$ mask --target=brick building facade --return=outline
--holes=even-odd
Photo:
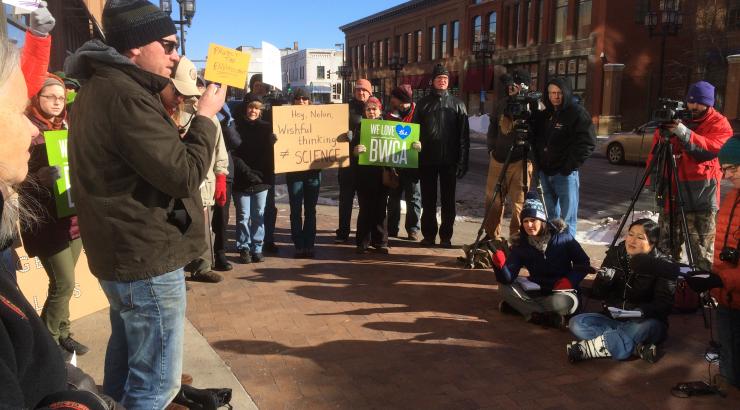
[[[364,76],[372,82],[375,94],[385,99],[393,88],[395,72],[388,65],[394,53],[408,62],[398,74],[398,83],[410,83],[418,96],[428,89],[432,67],[439,62],[445,64],[451,72],[451,87],[467,104],[471,113],[479,112],[479,95],[482,87],[487,94],[485,112],[491,112],[498,91],[496,78],[502,73],[519,67],[530,71],[534,87],[542,91],[547,80],[555,76],[567,76],[602,132],[630,128],[647,120],[657,97],[658,81],[663,81],[663,96],[681,99],[690,83],[705,76],[696,66],[697,52],[687,54],[687,48],[695,49],[695,17],[704,0],[685,0],[681,5],[685,23],[677,36],[666,38],[665,78],[659,79],[660,37],[649,37],[647,28],[636,23],[640,0],[611,1],[603,0],[413,0],[340,27],[345,34],[348,62],[353,66],[353,80]],[[737,39],[736,0],[724,0],[727,42],[718,57],[727,66],[727,56],[740,52]],[[496,45],[492,63],[488,61],[483,75],[483,64],[474,57],[473,44],[484,34]],[[724,99],[724,83],[719,80],[718,95],[719,109]],[[651,1],[653,10],[657,9],[657,1]]]

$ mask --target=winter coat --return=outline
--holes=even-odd
[[[416,103],[412,103],[408,111],[404,112],[399,111],[386,113],[384,116],[384,120],[397,121],[408,123],[413,123],[414,117],[416,110]],[[419,177],[419,173],[418,168],[395,168],[396,173],[404,180],[418,181]]]
[[[67,390],[67,372],[57,344],[53,339],[33,308],[9,275],[0,275],[0,407],[10,409],[33,409],[46,395]],[[3,212],[0,207],[0,217]]]
[[[740,229],[740,190],[735,189],[735,191],[727,195],[723,201],[717,216],[713,266],[712,271],[720,276],[724,286],[721,288],[712,289],[711,294],[718,301],[720,305],[730,309],[740,309],[740,266],[720,260],[719,256],[725,246],[734,249],[738,249],[740,240],[736,235]],[[733,207],[736,208],[730,221],[730,217]],[[727,239],[727,243],[725,245],[725,235],[729,232]]]
[[[217,128],[215,149],[212,157],[206,178],[201,185],[200,189],[201,199],[203,206],[213,206],[215,203],[214,194],[215,196],[216,174],[228,175],[229,170],[229,157],[226,150],[221,125],[218,119],[214,116],[211,120]],[[186,111],[180,111],[181,121],[186,124],[185,131],[186,133],[191,121],[190,119],[195,115],[192,107],[188,107]]]
[[[420,141],[422,145],[422,150],[419,154],[419,167],[431,165],[455,165],[459,168],[467,169],[470,143],[468,117],[464,103],[445,90],[435,90],[420,100],[417,104],[413,122],[420,125]]]
[[[487,147],[494,160],[500,163],[504,163],[512,145],[515,143],[517,135],[513,128],[514,124],[510,116],[505,115],[509,101],[508,97],[500,100],[494,112],[491,117],[487,134]],[[521,161],[524,157],[524,152],[522,148],[516,148],[511,154],[511,162]],[[528,159],[535,157],[531,151]],[[531,112],[536,112],[536,105]]]
[[[12,246],[14,241],[12,237],[11,238],[7,238],[6,240],[0,242],[0,252],[4,251]],[[4,204],[5,200],[3,196],[3,192],[0,192],[0,224],[2,220],[2,216],[4,208]]]
[[[562,105],[556,109],[546,96],[544,101],[546,109],[535,113],[532,123],[533,127],[535,157],[540,170],[547,175],[551,176],[557,174],[568,175],[579,168],[590,156],[595,149],[596,141],[595,129],[591,120],[591,115],[581,105],[574,103],[572,92],[567,80],[559,78],[553,78],[546,84],[545,91],[550,84],[558,86],[562,92]]]
[[[144,71],[114,49],[97,40],[90,40],[66,60],[65,72],[75,78],[88,79],[75,99],[76,111],[70,122],[69,154],[73,187],[81,234],[92,274],[102,280],[129,282],[158,276],[181,268],[205,251],[203,214],[199,187],[206,176],[215,145],[216,127],[210,118],[196,116],[191,123],[189,130],[182,138],[161,102],[158,93],[169,83],[170,79]]]
[[[684,210],[689,212],[717,210],[720,200],[720,185],[722,177],[722,172],[717,156],[721,146],[732,136],[733,131],[726,117],[713,108],[709,108],[704,117],[687,122],[686,126],[691,130],[688,140],[683,141],[676,137],[670,138],[674,154],[678,155],[677,160],[678,176],[684,204]],[[661,128],[655,130],[652,149],[647,161],[648,165],[653,157],[652,151],[662,138],[660,137]],[[657,181],[653,176],[649,181],[653,184]],[[662,205],[667,209],[669,205],[666,200]]]
[[[350,169],[355,170],[358,164],[358,157],[353,154],[355,148],[360,142],[361,121],[364,116],[364,103],[353,98],[349,103],[349,129],[352,133],[352,137],[349,141],[350,163]]]
[[[273,149],[274,143],[270,124],[259,119],[252,121],[245,119],[243,115],[237,115],[235,122],[236,128],[241,138],[241,143],[232,153],[235,171],[233,187],[233,191],[252,194],[267,190],[274,184],[274,158]]]
[[[227,173],[226,178],[227,184],[233,183],[234,166],[232,156],[231,154],[232,150],[239,146],[241,142],[241,139],[236,130],[234,120],[229,108],[228,104],[224,104],[221,111],[217,115],[218,120],[219,120],[223,136],[223,139],[226,150],[228,162]]]
[[[668,316],[671,312],[674,304],[677,279],[676,274],[669,272],[636,272],[631,268],[624,241],[608,251],[602,266],[616,269],[612,280],[607,280],[598,274],[592,286],[592,297],[604,300],[607,305],[627,310],[640,309],[643,313],[643,318],[659,320],[667,324]],[[655,249],[649,254],[653,257],[668,260],[670,260]]]
[[[544,253],[531,245],[527,239],[527,235],[523,229],[516,235],[512,236],[512,243],[509,254],[502,269],[496,271],[497,280],[504,284],[511,284],[516,278],[523,267],[528,268],[530,280],[540,285],[542,292],[547,293],[551,292],[555,283],[562,278],[567,278],[576,290],[590,268],[590,259],[576,240],[567,230],[567,225],[561,220],[556,219],[546,224],[544,229],[549,229],[551,236]]]

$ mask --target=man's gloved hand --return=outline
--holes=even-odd
[[[48,10],[46,1],[40,1],[40,7],[32,12],[30,16],[30,29],[32,34],[38,37],[45,37],[52,31],[55,26],[55,19]]]
[[[468,170],[468,169],[467,165],[458,165],[457,168],[456,176],[458,179],[462,179],[466,174]]]
[[[698,293],[702,293],[714,288],[720,288],[724,285],[720,276],[708,271],[690,271],[685,279],[689,287]]]
[[[574,289],[574,287],[568,278],[563,277],[554,283],[553,288],[553,290],[567,290]]]
[[[667,128],[673,135],[677,136],[679,140],[685,143],[689,142],[691,131],[682,122],[674,121],[675,122],[667,127]]]
[[[36,177],[41,185],[48,188],[53,188],[57,180],[61,178],[59,166],[41,167],[36,173]]]
[[[226,190],[226,174],[215,174],[216,179],[214,197],[214,199],[218,206],[223,207],[226,203],[227,199]]]

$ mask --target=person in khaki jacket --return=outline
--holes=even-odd
[[[212,270],[213,260],[213,241],[211,231],[211,222],[213,214],[211,207],[217,203],[222,206],[226,200],[226,183],[225,178],[228,173],[228,159],[221,126],[219,120],[215,116],[211,118],[217,130],[216,136],[215,149],[208,168],[206,178],[199,187],[204,211],[204,238],[207,248],[203,254],[185,266],[185,271],[191,274],[190,280],[211,283],[219,282],[224,278]],[[186,133],[195,114],[197,99],[205,89],[197,86],[197,71],[193,63],[185,57],[181,57],[170,83],[160,94],[163,104],[177,125],[182,136]]]

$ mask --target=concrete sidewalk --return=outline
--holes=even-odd
[[[229,367],[209,345],[205,339],[187,319],[185,325],[184,363],[183,368],[184,372],[193,376],[193,386],[199,388],[232,388],[232,399],[231,403],[234,409],[257,409],[256,405],[234,375]],[[78,356],[78,366],[92,376],[98,384],[102,384],[104,364],[105,350],[110,332],[110,322],[108,316],[108,308],[74,321],[72,327],[75,332],[75,337],[89,347],[90,351],[85,356]]]

